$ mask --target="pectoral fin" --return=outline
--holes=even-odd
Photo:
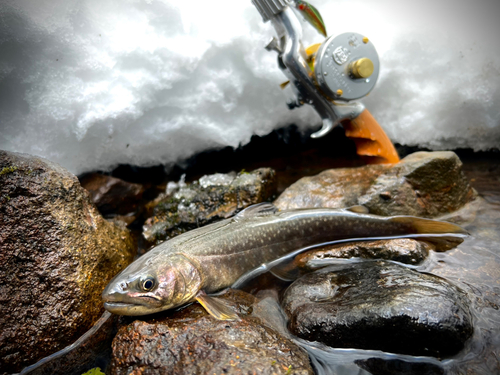
[[[198,302],[203,306],[208,313],[216,319],[221,320],[239,320],[239,316],[233,310],[218,299],[207,295],[201,290],[195,297]]]
[[[234,220],[239,220],[247,218],[250,218],[258,216],[266,216],[271,215],[279,211],[272,203],[264,202],[262,203],[258,203],[250,206],[246,208],[234,216]]]
[[[360,205],[357,205],[346,208],[344,209],[355,213],[365,214],[369,214],[369,210],[366,206]]]

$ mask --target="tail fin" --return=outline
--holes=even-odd
[[[415,236],[408,236],[411,237],[418,237],[419,240],[430,242],[435,246],[435,251],[445,251],[454,248],[464,241],[464,240],[469,234],[465,229],[455,224],[447,222],[421,218],[408,216],[398,216],[390,219],[391,221],[405,225],[409,231],[413,232]]]
[[[397,216],[390,219],[391,221],[402,224],[408,225],[409,228],[411,228],[413,233],[418,234],[459,234],[465,236],[470,234],[466,230],[459,226],[455,224],[447,222],[421,218],[417,217],[407,216]]]

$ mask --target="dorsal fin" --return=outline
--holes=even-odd
[[[368,214],[369,213],[369,209],[365,206],[361,205],[356,205],[346,208],[345,209],[345,210],[350,211],[356,213],[364,214]]]
[[[250,206],[238,213],[234,218],[238,220],[251,217],[272,215],[278,211],[278,207],[277,209],[272,203],[265,202],[256,204]]]

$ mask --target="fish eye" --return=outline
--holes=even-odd
[[[141,281],[141,286],[144,291],[148,291],[152,290],[155,285],[155,280],[153,277],[149,276],[148,277]]]

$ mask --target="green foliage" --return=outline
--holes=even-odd
[[[105,375],[98,366],[82,374],[83,375]]]

